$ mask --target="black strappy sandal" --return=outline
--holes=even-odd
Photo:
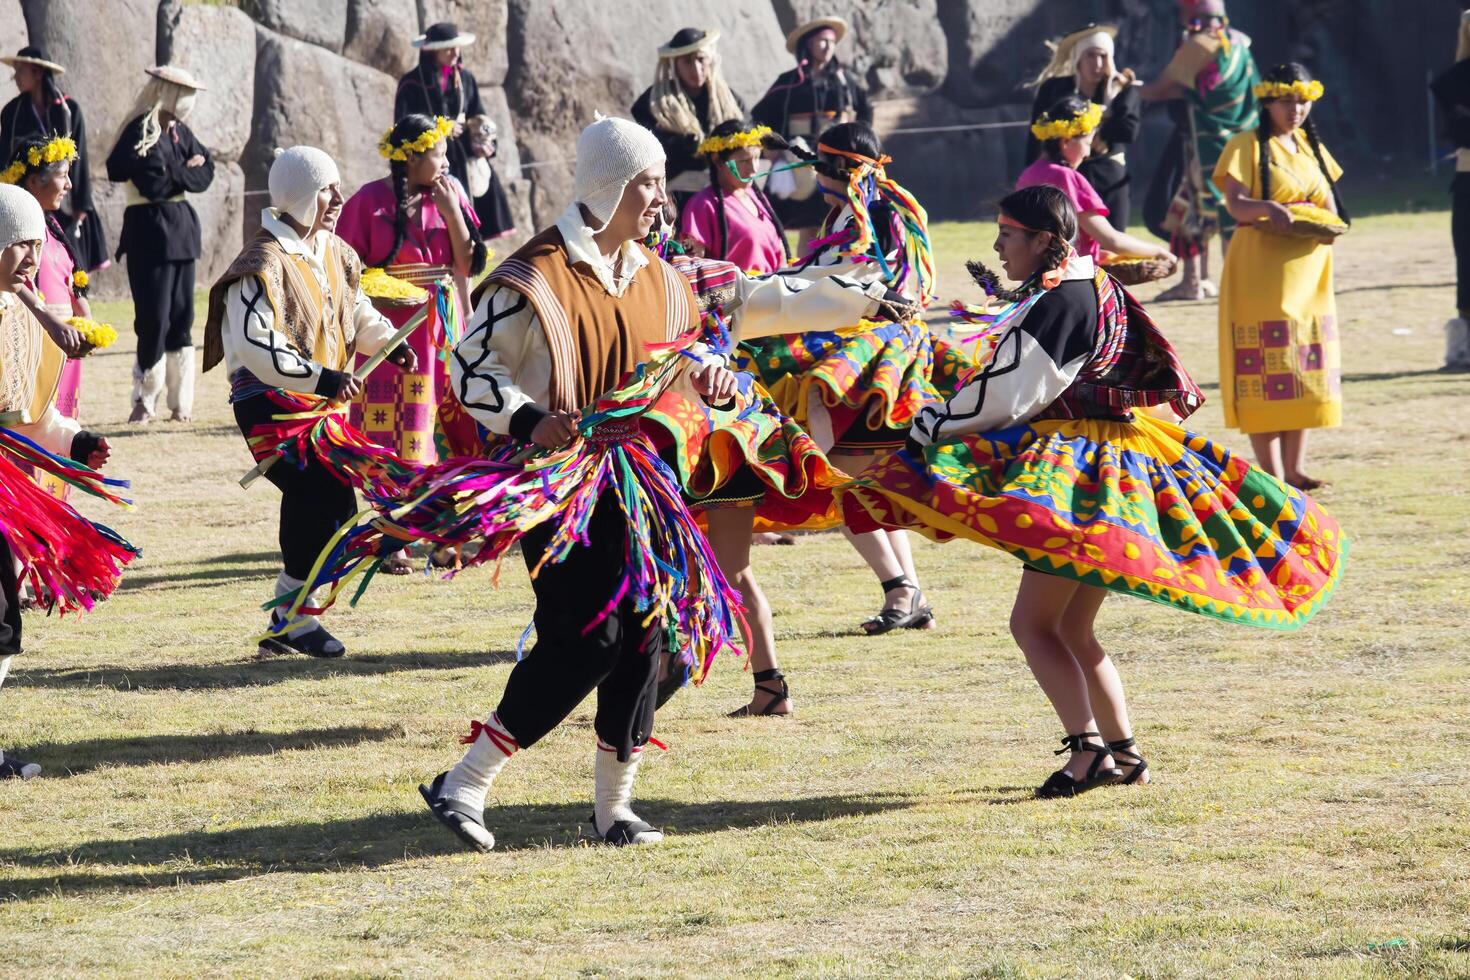
[[[442,795],[442,786],[448,772],[438,775],[429,786],[420,785],[418,789],[435,819],[449,829],[463,842],[478,851],[489,852],[494,848],[494,837],[483,824],[483,814],[475,811],[470,805]]]
[[[781,671],[775,668],[754,673],[754,678],[755,690],[771,696],[771,700],[760,710],[755,711],[747,704],[728,714],[728,718],[753,717],[789,717],[792,712],[779,713],[774,711],[774,707],[784,701],[789,700],[790,694],[789,688]],[[778,686],[774,688],[765,685],[772,681]]]
[[[644,846],[661,842],[663,838],[662,832],[643,821],[618,820],[613,822],[605,833],[598,832],[595,813],[589,820],[594,836],[599,838],[605,844],[616,847],[635,846]],[[638,836],[646,833],[658,834],[658,839],[639,841]]]
[[[1120,785],[1132,785],[1138,783],[1140,779],[1148,770],[1148,763],[1144,758],[1133,750],[1136,746],[1136,742],[1133,737],[1107,743],[1108,748],[1115,758],[1115,762],[1120,762],[1132,769],[1125,778],[1121,780]],[[1119,756],[1126,757],[1119,760]]]
[[[1055,751],[1055,755],[1087,751],[1094,752],[1094,758],[1083,779],[1077,780],[1063,768],[1053,773],[1036,791],[1036,797],[1045,799],[1077,796],[1099,786],[1116,783],[1124,779],[1122,770],[1115,767],[1105,769],[1101,767],[1102,761],[1109,753],[1108,745],[1102,742],[1100,732],[1083,732],[1062,737],[1063,748]],[[1097,743],[1088,743],[1086,739],[1099,739]]]
[[[927,628],[934,619],[933,609],[925,601],[922,592],[905,574],[879,583],[885,593],[904,586],[913,588],[915,593],[910,603],[908,613],[894,608],[885,608],[876,616],[862,623],[861,627],[866,635],[873,636],[884,634],[898,628],[913,629]]]

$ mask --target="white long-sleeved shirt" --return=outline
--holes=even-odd
[[[463,338],[455,347],[449,370],[456,395],[468,413],[492,432],[504,435],[512,434],[511,423],[515,414],[529,404],[544,410],[551,400],[552,360],[543,326],[532,303],[517,289],[501,286],[486,290],[471,316]],[[555,223],[565,243],[569,264],[586,264],[611,296],[622,296],[637,276],[650,265],[647,256],[632,242],[623,243],[613,264],[608,263],[597,246],[592,231],[583,220],[579,206],[573,202]],[[703,363],[726,360],[699,343],[690,350]],[[514,434],[527,437],[527,431]]]
[[[737,278],[735,298],[723,306],[723,312],[734,342],[774,335],[833,330],[856,325],[860,319],[873,315],[887,292],[886,286],[876,278],[865,281],[856,277],[832,274],[828,268],[820,276],[775,274],[757,277],[741,275]]]
[[[1045,409],[1069,388],[1092,356],[1096,333],[1097,305],[1093,283],[1094,268],[1091,258],[1077,256],[1068,264],[1060,285],[1043,295],[1001,336],[991,359],[980,367],[957,393],[942,404],[924,407],[914,422],[909,436],[921,446],[966,434],[987,432],[1030,421]]]
[[[268,300],[262,279],[250,275],[232,283],[226,292],[222,343],[227,371],[231,375],[243,368],[268,385],[300,393],[315,393],[325,367],[292,348],[285,334],[275,329],[275,313]],[[324,263],[329,232],[321,231],[306,242],[269,207],[262,212],[262,227],[275,237],[287,253],[304,258],[324,296],[337,303],[341,298],[330,296],[330,278]],[[393,324],[375,309],[360,288],[351,300],[354,336],[344,338],[344,344],[355,342],[355,350],[366,355],[378,352],[394,332]]]
[[[14,431],[30,439],[58,456],[70,457],[73,438],[82,430],[80,422],[61,413],[52,398],[39,418],[8,426]],[[0,291],[0,316],[10,321],[16,327],[33,331],[34,335],[27,341],[31,344],[50,344],[44,330],[13,293]],[[27,411],[30,405],[7,406],[12,411]],[[5,370],[14,370],[17,366],[6,364]]]

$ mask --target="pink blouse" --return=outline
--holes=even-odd
[[[1079,216],[1093,212],[1107,218],[1109,210],[1088,180],[1077,171],[1041,156],[1025,169],[1017,180],[1016,190],[1035,185],[1048,185],[1058,188],[1066,194]],[[1085,232],[1079,230],[1076,245],[1077,252],[1097,260],[1100,255],[1100,246]]]
[[[56,238],[48,223],[47,234],[42,246],[35,285],[45,304],[58,310],[65,306],[70,317],[73,303],[72,280],[74,264],[63,242]]]
[[[337,234],[351,245],[366,265],[375,267],[414,263],[447,266],[453,265],[453,250],[446,223],[430,196],[425,193],[417,216],[410,215],[405,239],[396,256],[385,256],[393,244],[397,202],[391,178],[385,178],[365,184],[346,203],[336,229]],[[451,177],[469,221],[478,228],[479,220],[463,188]]]
[[[723,258],[745,271],[763,274],[772,272],[787,265],[781,233],[763,207],[758,205],[753,195],[748,192],[737,196],[726,194],[724,204],[726,231],[721,255],[721,231],[719,209],[715,189],[711,186],[699,192],[686,203],[680,218],[680,237],[698,243],[710,258]]]

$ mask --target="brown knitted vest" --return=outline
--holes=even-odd
[[[551,355],[550,410],[569,411],[581,408],[615,386],[628,372],[649,358],[648,345],[677,339],[698,325],[697,307],[688,283],[673,267],[645,249],[649,261],[621,296],[612,296],[585,264],[570,265],[562,236],[555,226],[536,235],[503,262],[476,288],[471,302],[477,306],[487,287],[508,287],[525,296],[537,312]]]
[[[205,333],[203,371],[208,371],[223,359],[222,331],[225,318],[225,294],[232,283],[248,276],[258,276],[265,285],[265,295],[275,315],[274,329],[285,336],[298,354],[333,370],[345,370],[351,363],[355,347],[354,307],[363,265],[353,249],[336,235],[329,236],[325,263],[330,295],[324,296],[306,260],[287,252],[270,232],[262,230],[210,289]]]

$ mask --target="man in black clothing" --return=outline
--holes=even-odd
[[[120,131],[107,161],[108,180],[128,183],[128,201],[116,256],[128,255],[128,277],[134,303],[135,329],[138,339],[130,423],[146,423],[156,415],[158,398],[166,382],[168,406],[173,420],[188,420],[192,413],[194,377],[193,342],[195,262],[203,254],[199,216],[185,198],[186,193],[201,193],[211,185],[215,168],[207,150],[185,124],[196,93],[205,87],[186,71],[169,65],[146,69],[151,78],[128,121]]]

